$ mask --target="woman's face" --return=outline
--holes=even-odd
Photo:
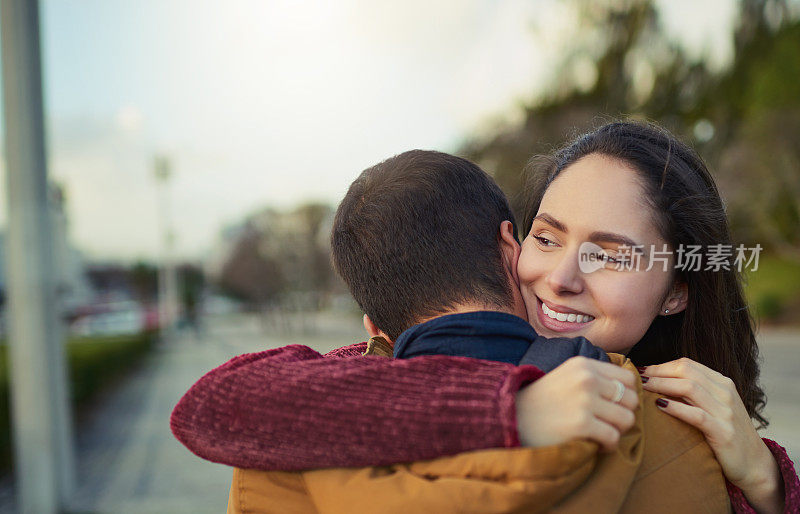
[[[607,351],[625,353],[640,340],[655,317],[664,310],[663,302],[672,282],[672,257],[667,258],[662,254],[651,254],[653,249],[663,251],[665,242],[654,225],[635,171],[624,162],[598,154],[590,154],[564,169],[546,191],[530,232],[523,242],[518,268],[521,289],[530,321],[537,332],[545,337],[569,337],[582,336]],[[630,251],[633,245],[642,245],[644,252]]]

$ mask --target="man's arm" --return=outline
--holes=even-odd
[[[292,345],[283,348],[239,356],[206,374],[184,396],[172,412],[171,427],[174,435],[195,454],[212,461],[239,467],[269,470],[296,470],[325,467],[379,465],[427,459],[482,448],[519,446],[514,395],[520,386],[543,376],[538,368],[456,357],[428,356],[405,360],[395,360],[378,357],[351,357],[360,353],[351,346],[325,357],[307,347]]]

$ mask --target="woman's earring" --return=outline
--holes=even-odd
[[[665,309],[664,312],[666,314],[670,313],[669,312],[669,309]]]

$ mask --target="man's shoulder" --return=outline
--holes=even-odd
[[[692,511],[715,512],[730,512],[730,503],[722,470],[703,434],[695,428],[661,411],[654,402],[662,396],[645,390],[640,398],[645,438],[645,449],[640,466],[621,512],[639,512],[643,510],[654,512],[679,512]],[[659,502],[652,500],[663,490],[680,491],[680,494],[670,495]]]
[[[720,468],[701,431],[686,423],[662,411],[656,405],[656,400],[663,396],[643,389],[640,392],[640,401],[642,424],[642,429],[645,435],[646,447],[637,476],[642,477],[652,473],[675,460],[707,460],[711,463],[711,467]],[[622,355],[614,353],[607,354],[613,363],[626,368],[636,373],[631,361]]]
[[[730,504],[722,470],[704,436],[698,429],[660,410],[654,402],[662,396],[642,389],[640,393],[640,408],[636,418],[641,418],[643,438],[640,443],[644,445],[640,463],[620,512],[729,512]],[[630,360],[620,354],[608,353],[611,362],[636,372]],[[681,491],[681,493],[663,496],[658,502],[653,500],[665,490]]]
[[[689,452],[699,446],[707,446],[704,435],[696,428],[680,420],[661,411],[656,405],[655,401],[663,396],[649,391],[643,391],[641,398],[641,404],[644,428],[646,433],[647,447],[640,471],[640,475],[646,475]],[[708,451],[692,454],[697,456],[703,454],[716,463],[715,457],[708,446]]]

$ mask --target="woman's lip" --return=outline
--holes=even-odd
[[[589,316],[587,313],[556,304],[550,302],[546,302],[547,307],[550,309],[560,313],[570,314],[572,313],[578,315],[585,315]],[[541,300],[537,295],[537,299],[541,303],[546,303]]]
[[[540,324],[551,331],[558,332],[573,332],[582,329],[595,320],[580,323],[564,321],[559,321],[546,315],[542,309],[542,301],[537,296],[537,317]],[[569,313],[584,314],[579,311],[570,310],[572,311]],[[555,309],[561,312],[560,309]]]

